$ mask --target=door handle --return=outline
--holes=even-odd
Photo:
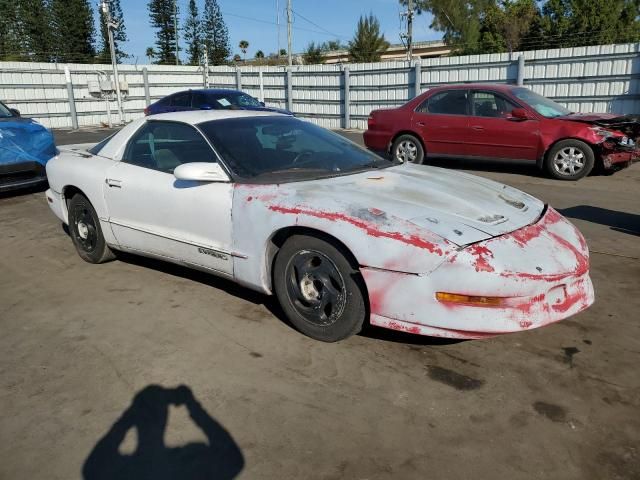
[[[484,127],[476,125],[474,126],[471,127],[471,128],[477,131],[484,131]]]
[[[417,125],[421,127],[424,127],[425,125],[425,123],[423,122],[417,122]]]
[[[121,180],[119,180],[107,178],[105,181],[106,184],[110,187],[121,188]]]

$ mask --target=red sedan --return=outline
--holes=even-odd
[[[426,158],[472,158],[494,160],[519,160],[534,163],[543,168],[554,178],[565,180],[576,180],[586,176],[596,164],[607,170],[615,170],[628,166],[634,161],[640,159],[640,115],[586,114],[573,113],[557,103],[526,88],[501,84],[464,84],[435,87],[398,108],[372,111],[368,119],[368,129],[364,135],[365,144],[371,149],[388,153],[401,162],[424,163]]]

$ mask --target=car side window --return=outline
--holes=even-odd
[[[182,93],[175,94],[172,99],[171,105],[173,106],[184,107],[189,107],[191,106],[191,102],[190,97],[191,97],[190,92],[180,92]]]
[[[216,158],[212,149],[203,137],[193,126],[177,122],[150,121],[133,135],[129,142],[122,161],[131,164],[172,174],[175,168],[183,163],[196,162],[203,162],[216,163]]]
[[[468,115],[468,94],[466,90],[450,90],[437,93],[429,98],[421,104],[418,110],[424,113],[456,115]]]
[[[472,109],[474,116],[495,118],[504,118],[509,117],[514,108],[518,108],[516,105],[499,95],[489,92],[474,92],[472,98]]]
[[[203,94],[198,92],[192,92],[191,101],[191,106],[198,109],[203,107],[209,105],[206,95]]]

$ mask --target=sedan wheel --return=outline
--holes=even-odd
[[[577,180],[589,174],[593,167],[595,159],[593,151],[589,145],[579,140],[570,139],[558,142],[548,152],[545,159],[545,166],[547,171],[552,177],[562,180]]]
[[[342,276],[331,259],[319,251],[301,250],[292,257],[287,265],[286,272],[287,291],[294,307],[300,315],[315,325],[326,326],[333,324],[343,313],[346,302],[346,288]]]
[[[283,310],[290,322],[301,332],[315,339],[327,342],[334,342],[348,337],[360,331],[366,316],[364,294],[364,285],[356,264],[347,260],[349,254],[329,241],[313,236],[297,235],[289,238],[280,249],[275,260],[273,272],[273,284],[276,295]]]
[[[410,163],[422,164],[424,160],[424,150],[420,141],[412,135],[406,134],[397,138],[394,142],[392,148],[393,159],[401,163],[411,162]]]
[[[116,257],[106,243],[101,230],[99,220],[94,208],[85,196],[81,194],[75,194],[68,205],[69,231],[70,235],[78,253],[81,258],[90,263],[102,263]]]
[[[555,170],[561,175],[575,175],[581,171],[584,168],[586,159],[584,152],[575,147],[567,147],[557,152],[553,162]]]

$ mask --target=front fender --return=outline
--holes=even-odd
[[[459,249],[455,245],[429,231],[414,224],[374,209],[364,209],[348,205],[330,198],[321,206],[310,204],[296,194],[294,189],[284,185],[237,185],[234,191],[233,206],[233,242],[238,253],[234,269],[238,282],[269,292],[271,288],[269,258],[269,242],[275,233],[285,228],[296,226],[320,231],[337,239],[352,253],[359,265],[371,268],[418,274],[430,273]]]

